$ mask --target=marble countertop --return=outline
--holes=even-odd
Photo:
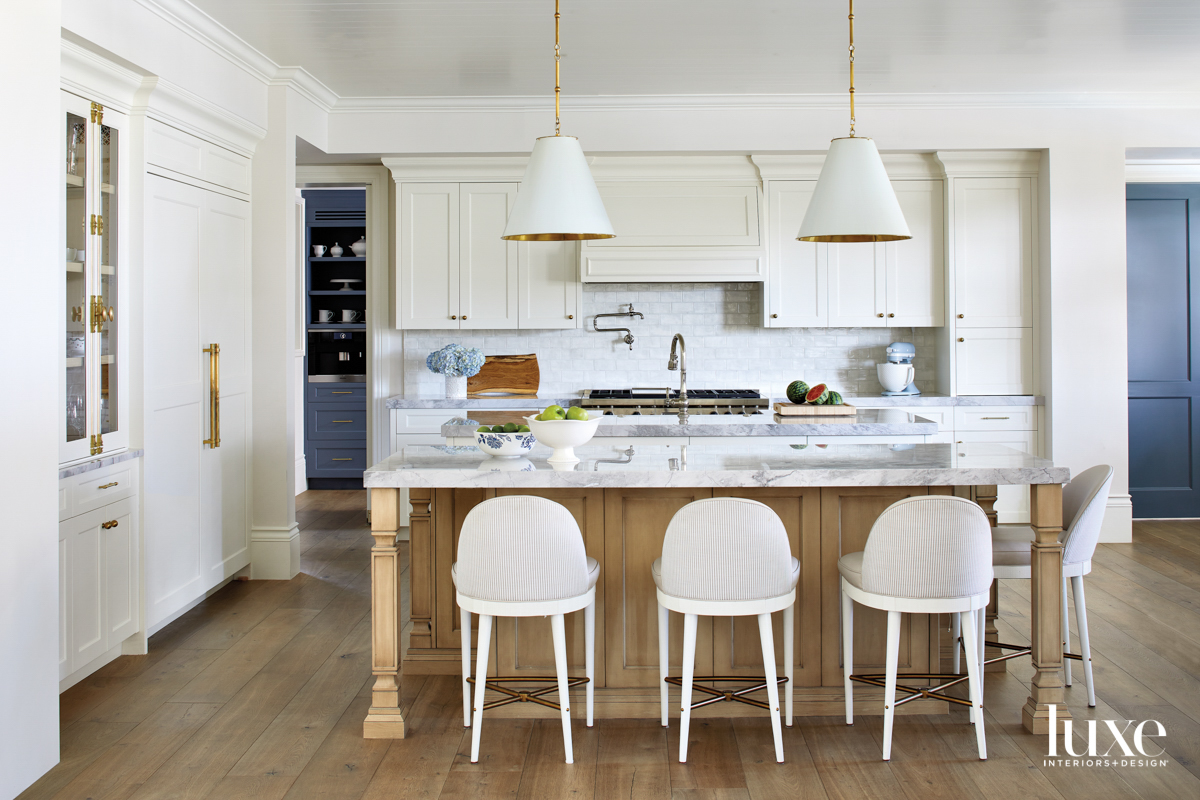
[[[577,464],[551,465],[542,457],[510,459],[490,458],[474,447],[409,446],[365,471],[364,483],[367,488],[588,488],[895,486],[1010,485],[1065,483],[1070,477],[1068,469],[1009,447],[991,444],[950,444],[791,446],[766,440],[750,448],[710,444],[684,446],[650,445],[624,449],[593,444],[574,450],[581,459]]]
[[[388,398],[385,405],[390,409],[466,409],[543,408],[551,404],[566,406],[579,404],[582,393],[558,393],[560,394],[535,397],[521,396],[488,396],[453,399],[399,395]],[[863,407],[894,407],[999,406],[1021,406],[1044,405],[1044,396],[965,396],[953,397],[932,393],[925,393],[917,396],[887,397],[880,395],[845,395],[846,402]],[[769,402],[787,402],[785,398],[773,397]]]
[[[879,407],[900,406],[904,407],[989,406],[1035,406],[1044,405],[1044,397],[1027,395],[985,396],[962,396],[954,397],[933,393],[924,393],[916,396],[844,395],[845,402],[863,407]]]
[[[133,459],[140,458],[145,454],[143,449],[131,449],[112,455],[103,455],[97,458],[59,469],[59,480],[99,469]]]
[[[734,415],[713,415],[691,414],[682,423],[677,414],[652,415],[602,416],[595,437],[695,437],[718,436],[833,436],[932,435],[938,433],[938,424],[934,421],[902,411],[887,409],[863,409],[856,416],[782,417],[774,414]],[[525,421],[516,412],[484,411],[471,414],[469,418],[455,417],[442,425],[441,434],[446,437],[473,437],[478,426],[503,424],[509,422],[521,424]]]
[[[527,409],[535,407],[541,409],[553,404],[566,407],[573,404],[577,406],[582,398],[578,393],[573,395],[541,396],[503,395],[475,396],[456,399],[402,395],[390,396],[386,402],[387,409],[506,409]]]

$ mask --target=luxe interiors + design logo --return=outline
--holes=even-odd
[[[1152,739],[1166,736],[1165,728],[1160,721],[1151,719],[1140,721],[1130,730],[1135,724],[1133,720],[1103,720],[1104,728],[1112,736],[1112,740],[1102,752],[1097,740],[1098,720],[1086,720],[1087,728],[1086,747],[1076,753],[1074,745],[1073,719],[1062,720],[1064,754],[1059,755],[1056,732],[1058,725],[1056,705],[1050,704],[1049,712],[1048,754],[1042,766],[1123,767],[1146,767],[1163,766],[1168,762],[1163,757],[1167,751]]]

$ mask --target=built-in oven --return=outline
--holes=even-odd
[[[337,381],[366,382],[366,337],[364,331],[309,331],[308,336],[308,373],[310,382]]]

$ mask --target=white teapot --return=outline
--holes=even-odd
[[[365,257],[367,250],[367,244],[365,240],[365,235],[357,241],[351,244],[350,248],[356,257]]]

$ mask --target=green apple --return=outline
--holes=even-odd
[[[567,420],[586,421],[589,419],[588,413],[582,408],[577,406],[571,406],[566,413]]]
[[[566,419],[566,411],[560,406],[556,404],[552,404],[545,409],[538,418],[543,421],[558,420]]]

